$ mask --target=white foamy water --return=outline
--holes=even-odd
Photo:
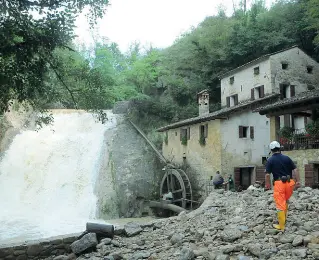
[[[70,233],[83,231],[87,221],[95,219],[97,207],[97,199],[94,193],[94,186],[99,173],[103,149],[105,144],[104,135],[105,131],[116,126],[116,121],[114,115],[108,111],[108,121],[104,125],[96,121],[91,114],[84,112],[68,112],[63,110],[53,111],[54,119],[54,126],[46,126],[38,132],[34,131],[23,131],[16,136],[0,162],[0,244],[4,242],[36,239]]]

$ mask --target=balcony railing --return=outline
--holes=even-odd
[[[305,129],[295,129],[291,137],[287,138],[279,136],[279,140],[283,150],[290,151],[288,150],[293,150],[314,149],[319,149],[319,137],[315,137],[308,134]]]

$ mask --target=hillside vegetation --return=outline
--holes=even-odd
[[[197,115],[196,93],[203,89],[208,89],[210,93],[211,112],[220,108],[220,92],[218,75],[243,64],[262,55],[297,45],[319,62],[319,0],[278,1],[269,10],[265,8],[264,1],[256,0],[247,11],[243,4],[236,8],[231,17],[226,16],[224,9],[219,9],[216,16],[208,17],[197,26],[177,38],[173,45],[165,49],[144,48],[138,43],[133,43],[127,53],[121,53],[117,45],[104,39],[99,39],[92,50],[71,44],[73,37],[74,17],[86,7],[95,10],[91,18],[92,24],[103,15],[107,4],[107,0],[100,0],[93,4],[89,1],[63,0],[51,2],[43,0],[37,2],[23,1],[4,3],[1,8],[0,22],[5,36],[0,39],[0,69],[1,73],[0,84],[1,89],[0,108],[2,112],[6,110],[11,100],[28,101],[41,112],[53,106],[62,106],[68,108],[80,108],[97,112],[99,120],[106,120],[100,109],[111,108],[116,101],[125,100],[132,100],[134,105],[130,116],[149,136],[158,146],[162,142],[155,129],[162,125]],[[48,10],[42,21],[28,16],[32,7],[34,12],[43,12]],[[71,7],[62,13],[55,13],[66,1]],[[21,22],[13,23],[14,19]],[[46,118],[45,123],[51,122]]]

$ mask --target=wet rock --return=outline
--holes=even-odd
[[[221,236],[220,234],[222,240],[226,242],[232,242],[242,237],[242,232],[237,229],[226,229],[228,230],[224,230],[221,234]]]
[[[247,250],[248,248],[249,252],[255,256],[260,256],[261,252],[261,246],[258,244],[250,244],[249,246],[248,244]]]
[[[193,251],[194,250],[192,250],[189,248],[183,248],[181,251],[179,258],[179,260],[191,260],[195,259],[195,255]]]
[[[38,256],[41,252],[43,248],[42,245],[37,244],[33,244],[33,245],[28,246],[27,252],[28,256]]]
[[[303,244],[303,237],[300,235],[299,235],[295,237],[292,243],[292,244],[294,247],[299,246]]]
[[[134,236],[142,232],[142,229],[140,225],[136,223],[131,222],[131,223],[126,224],[124,227],[125,234],[129,237]]]
[[[79,240],[75,241],[71,244],[72,253],[79,254],[84,251],[88,249],[96,246],[98,242],[97,243],[97,238],[95,233],[89,233],[85,235]]]
[[[117,235],[121,235],[125,234],[125,231],[124,227],[119,226],[115,226],[114,229],[114,234]]]
[[[111,244],[112,239],[108,238],[105,238],[101,240],[101,243],[105,244],[103,245],[107,245]]]
[[[113,241],[112,239],[111,244],[116,247],[120,247],[120,243],[118,241],[114,240]]]
[[[179,234],[175,234],[171,237],[170,241],[172,245],[176,244],[180,245],[182,243],[184,236],[185,235]]]
[[[308,235],[304,237],[303,240],[303,244],[306,246],[310,243],[313,238],[313,237],[314,236]]]
[[[150,252],[146,251],[147,252],[138,252],[133,255],[130,259],[131,260],[146,259],[151,256]]]
[[[230,257],[227,255],[217,255],[215,259],[216,260],[230,260]]]
[[[307,256],[307,249],[305,248],[301,249],[295,249],[292,251],[292,255],[297,257],[301,259],[304,258],[308,257]]]
[[[52,260],[69,260],[69,257],[65,255],[61,255],[56,257]]]
[[[279,242],[284,244],[287,243],[292,243],[294,239],[294,236],[292,235],[282,235],[281,237],[280,235]]]
[[[253,258],[252,257],[239,255],[237,258],[237,260],[253,260]]]

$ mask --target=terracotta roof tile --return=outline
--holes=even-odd
[[[253,112],[257,112],[264,113],[269,110],[286,106],[312,100],[317,99],[319,98],[319,90],[314,90],[312,91],[308,91],[300,93],[296,96],[289,98],[285,98],[287,99],[280,100],[272,104],[269,104],[265,106],[262,106],[258,108],[253,110]]]
[[[233,112],[237,112],[236,111],[247,107],[251,105],[257,105],[263,101],[271,99],[279,96],[279,94],[271,94],[256,100],[251,101],[249,100],[242,102],[235,106],[231,107],[227,107],[211,113],[204,115],[191,118],[174,123],[157,129],[158,132],[162,132],[171,129],[177,128],[183,126],[195,124],[216,119],[220,119],[224,118]]]

